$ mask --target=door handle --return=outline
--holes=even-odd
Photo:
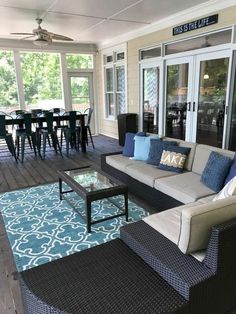
[[[191,109],[191,102],[188,102],[187,105],[188,105],[187,110],[188,111],[192,110]]]
[[[195,102],[193,102],[193,112],[195,112]]]

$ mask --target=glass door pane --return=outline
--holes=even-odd
[[[90,101],[89,82],[89,77],[72,77],[74,76],[70,77],[71,83],[71,92],[72,106],[72,110],[74,110],[79,111],[83,113],[87,108],[90,108]]]
[[[180,139],[185,140],[186,126],[187,111],[188,87],[189,63],[185,63],[181,64],[175,64],[167,66],[167,84],[166,107],[166,136]]]
[[[197,119],[196,142],[199,143],[211,145],[217,147],[222,147],[224,123],[225,112],[226,94],[228,71],[229,58],[219,58],[221,59],[206,60],[200,61],[200,71],[198,99],[198,108],[195,108],[195,103],[193,103],[193,111],[197,110]]]
[[[114,117],[115,115],[115,107],[113,94],[114,92],[113,72],[113,68],[107,68],[106,71],[106,117]]]
[[[146,132],[157,133],[159,132],[158,128],[159,108],[159,68],[157,67],[152,67],[150,68],[144,68],[143,71],[143,131]]]

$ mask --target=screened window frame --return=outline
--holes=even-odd
[[[72,47],[68,47],[68,49],[57,49],[53,48],[44,52],[51,53],[55,53],[59,55],[60,59],[60,74],[62,86],[62,99],[64,103],[64,106],[67,111],[71,110],[70,103],[69,95],[67,91],[69,87],[68,78],[68,72],[90,72],[94,74],[96,69],[95,66],[95,57],[97,52],[94,49],[94,52],[89,51],[78,52]],[[17,92],[18,96],[19,110],[27,110],[25,101],[24,88],[22,73],[21,65],[20,54],[26,52],[39,53],[43,51],[35,48],[29,48],[28,45],[25,48],[23,44],[22,47],[16,48],[11,46],[1,47],[0,51],[8,51],[13,53],[16,78]],[[93,68],[89,69],[78,69],[76,70],[68,69],[66,63],[66,54],[93,55]],[[96,95],[94,93],[94,98]]]
[[[112,53],[113,58],[113,62],[106,62],[108,56],[111,56],[111,53],[104,54],[103,56],[104,76],[103,74],[104,84],[104,88],[105,110],[105,117],[103,118],[110,120],[117,120],[117,117],[120,112],[119,111],[117,96],[122,94],[125,98],[125,105],[124,103],[125,112],[121,112],[123,113],[127,113],[127,61],[125,48],[120,50],[114,50]],[[124,66],[124,76],[125,74],[124,82],[125,80],[124,87],[124,91],[119,91],[117,87],[117,68]],[[113,73],[112,78],[113,76],[113,92],[108,92],[107,89],[107,81],[106,70],[110,68],[111,69],[112,68]],[[107,96],[109,94],[113,94],[114,113],[113,115],[109,114],[110,110],[109,111],[110,104],[108,103]],[[119,53],[124,53],[124,59],[120,60],[117,60],[117,54],[121,54]]]

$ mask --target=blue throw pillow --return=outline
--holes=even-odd
[[[189,147],[169,146],[165,149],[164,149],[162,154],[159,166],[159,169],[176,172],[180,173],[183,172],[184,165],[190,151]]]
[[[201,182],[211,189],[216,192],[218,192],[222,189],[225,179],[226,176],[232,163],[232,160],[228,157],[222,155],[216,152],[211,152],[206,165],[201,176]]]
[[[134,136],[135,143],[134,148],[134,155],[133,159],[136,160],[146,161],[148,158],[150,147],[150,143],[151,139],[159,139],[159,136],[157,135],[151,135],[147,137]]]
[[[134,155],[134,139],[135,135],[141,136],[145,136],[147,135],[143,132],[138,132],[137,134],[128,132],[125,137],[125,144],[123,150],[123,156],[129,157],[133,157]]]
[[[150,146],[149,155],[147,161],[147,163],[152,165],[159,166],[160,161],[163,150],[168,148],[169,146],[173,146],[177,145],[177,142],[175,141],[164,141],[152,138],[150,141]]]
[[[224,185],[225,186],[232,178],[236,176],[236,152],[234,158],[234,159],[228,174],[225,180]]]

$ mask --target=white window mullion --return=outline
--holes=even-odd
[[[113,68],[113,80],[114,84],[113,91],[114,107],[115,108],[114,113],[114,118],[117,119],[118,112],[117,99],[117,79],[116,66],[114,63]],[[113,55],[113,59],[114,61],[114,57]]]
[[[65,53],[61,53],[60,56],[61,73],[62,87],[62,93],[63,99],[65,106],[65,110],[68,111],[72,110],[72,103],[70,98],[70,94],[69,90],[70,86],[68,77],[66,59],[66,55]]]
[[[14,51],[14,59],[16,74],[16,79],[18,92],[20,107],[23,110],[27,109],[26,108],[25,102],[24,89],[22,74],[21,66],[20,61],[20,54],[18,51]]]

